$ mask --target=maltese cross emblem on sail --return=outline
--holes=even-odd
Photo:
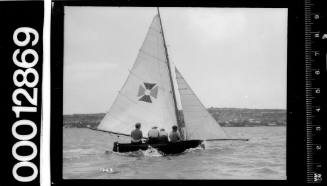
[[[138,96],[139,98],[140,96],[139,101],[149,102],[147,103],[152,103],[152,99],[150,98],[157,98],[158,90],[158,85],[157,87],[155,83],[145,83],[144,81],[144,84],[139,86]]]

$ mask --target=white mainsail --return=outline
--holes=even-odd
[[[175,111],[175,107],[173,97],[173,93],[165,50],[164,40],[159,16],[156,15],[153,20],[134,64],[126,81],[108,112],[98,127],[98,129],[111,132],[129,135],[136,122],[140,122],[142,131],[146,132],[154,126],[170,131],[172,125],[177,125],[177,121]]]
[[[179,71],[175,67],[175,71],[178,87],[179,93],[183,111],[186,130],[186,140],[193,139],[201,139],[205,140],[212,139],[225,139],[229,138],[221,127],[218,123],[207,110],[203,105],[199,99],[195,94]]]
[[[147,132],[154,126],[170,131],[173,125],[179,125],[181,134],[184,134],[184,139],[188,140],[193,139],[200,139],[204,140],[213,139],[228,139],[228,137],[221,127],[206,109],[185,80],[177,68],[171,68],[172,64],[168,61],[168,57],[160,18],[160,15],[156,15],[153,20],[134,64],[127,79],[109,110],[99,125],[97,129],[114,133],[129,135],[136,122],[141,122],[141,130]]]

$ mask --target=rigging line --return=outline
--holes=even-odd
[[[95,131],[105,132],[106,133],[119,135],[126,136],[130,137],[130,135],[122,133],[115,132],[102,130],[101,129],[89,128],[87,128]],[[146,137],[141,137],[144,139],[149,139]]]
[[[192,112],[192,116],[195,116],[197,112],[198,113],[200,112],[198,111],[192,111],[188,110],[190,111],[185,111],[185,113],[190,113],[191,114]],[[208,117],[206,115],[200,114],[196,116],[198,116],[201,117],[199,116],[204,117]]]
[[[144,47],[144,43],[147,41],[145,39],[142,43],[141,47],[142,48],[143,45]],[[134,68],[136,65],[136,64],[134,61],[132,68],[133,70]],[[124,87],[128,79],[129,78],[127,78],[124,83],[123,87]],[[151,26],[148,28],[156,31],[158,31],[153,28],[150,28],[153,26]],[[138,57],[137,55],[136,57]],[[148,33],[147,32],[147,34],[148,34]],[[140,50],[141,50],[142,49],[140,49]],[[143,52],[144,54],[144,51]],[[139,54],[138,53],[138,55],[139,55]],[[121,90],[121,89],[120,88],[120,90]]]
[[[130,125],[130,123],[128,123],[125,121],[124,121],[113,115],[109,115],[109,117],[111,117],[113,119],[125,124]],[[124,133],[119,133],[115,132],[102,130],[98,129],[95,130],[100,130],[100,131],[112,133],[117,134],[122,134]],[[142,124],[143,120],[142,122],[140,121],[138,121],[141,122]],[[130,136],[129,134],[128,136]]]
[[[165,64],[166,64],[166,61],[165,61],[154,56],[148,53],[141,49],[139,49],[139,53],[140,52],[146,55],[147,56],[148,56],[158,61],[159,63],[160,65],[160,63]]]
[[[207,139],[204,141],[248,141],[251,139],[247,138],[228,138],[224,139]]]
[[[187,123],[196,123],[201,122],[202,117],[203,118],[208,118],[205,116],[199,116],[198,118],[200,119],[187,120],[186,124]],[[201,123],[200,123],[201,125],[203,124]]]
[[[127,77],[125,80],[123,85],[118,92],[118,94],[115,98],[114,102],[113,103],[110,107],[108,111],[106,112],[107,114],[116,103],[118,99],[119,92],[125,87],[127,83],[129,78]],[[132,67],[132,70],[136,65],[136,63],[134,63]],[[129,74],[132,72],[128,69],[130,73]]]
[[[123,94],[121,93],[117,93],[128,100],[126,101],[129,101],[135,104],[137,104],[137,103],[129,98]],[[117,103],[115,108],[121,110],[125,109],[123,107],[118,105]],[[123,121],[119,119],[113,115],[110,116],[114,116],[112,117],[116,118],[116,120],[121,121],[123,123],[128,124],[128,123]]]
[[[173,95],[173,99],[175,108],[176,120],[176,121],[179,126],[181,122],[179,118],[180,118],[179,112],[178,111],[176,98],[174,86],[172,78],[172,74],[170,66],[168,52],[166,44],[165,39],[162,23],[160,14],[159,7],[157,7],[158,14],[159,20],[161,31],[163,42],[165,50],[166,57],[168,70],[169,71],[169,75],[171,87]]]
[[[199,105],[195,105],[183,104],[184,106],[197,107],[202,108],[200,104],[200,107]]]
[[[146,36],[148,36],[151,35],[151,32],[148,31],[152,30],[161,34],[162,33],[158,31],[152,27],[152,24],[151,24],[147,33],[146,32]],[[147,37],[146,37],[144,41],[142,42],[141,49],[143,47],[147,40]],[[135,64],[135,62],[133,66],[134,68]],[[152,34],[156,34],[154,33],[152,33]]]
[[[134,100],[133,100],[126,95],[120,91],[119,90],[118,95],[122,95],[120,96],[124,97],[129,101],[135,104],[136,104],[138,103]]]
[[[117,119],[116,120],[121,122],[122,123],[128,124],[129,125],[131,123],[128,123],[122,120],[118,119],[118,117],[114,117],[116,116],[109,114],[111,115],[108,115],[108,117],[112,117],[113,119]],[[105,116],[106,118],[107,116],[107,115]]]
[[[127,96],[120,91],[122,90],[118,91],[118,94],[114,102],[111,106],[107,113],[105,114],[107,114],[114,108],[121,110],[124,109],[120,106],[118,105],[120,104],[115,104],[116,101],[118,101],[119,95],[120,95],[125,98],[128,100],[126,101],[129,101],[135,104],[137,104],[137,102],[131,99]],[[115,120],[121,121],[123,123],[128,124],[130,123],[125,122],[110,114],[109,115],[114,117],[115,118],[117,119]],[[143,108],[141,108],[145,111],[149,111],[147,110],[146,110]],[[116,107],[113,106],[115,105]]]
[[[151,25],[149,28],[149,29],[154,31],[160,34],[162,34],[162,32],[158,30],[157,30]]]

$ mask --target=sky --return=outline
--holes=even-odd
[[[182,74],[195,93],[206,107],[235,108],[286,109],[287,33],[287,9],[273,8],[160,8],[160,12],[166,41],[168,48],[169,58]],[[64,104],[63,114],[90,113],[103,113],[108,111],[124,82],[134,62],[153,18],[157,13],[156,8],[110,7],[73,7],[69,6],[65,8],[64,29]]]

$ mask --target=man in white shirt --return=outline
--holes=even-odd
[[[151,144],[158,143],[159,141],[159,132],[158,127],[154,126],[155,127],[151,127],[153,128],[149,130],[148,135],[148,139],[149,137],[148,143]]]

